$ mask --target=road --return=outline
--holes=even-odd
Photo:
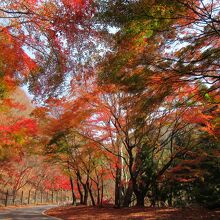
[[[15,208],[11,208],[4,210],[0,210],[0,219],[3,220],[23,220],[27,219],[36,220],[54,220],[58,218],[49,217],[42,214],[43,211],[45,211],[50,208],[55,207],[53,206],[37,206],[35,207]]]

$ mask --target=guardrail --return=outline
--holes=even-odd
[[[11,190],[8,190],[4,191],[0,191],[0,206],[22,205],[41,204],[60,204],[67,203],[71,202],[71,193],[70,191],[60,190],[49,191],[33,190],[23,190],[15,191]]]

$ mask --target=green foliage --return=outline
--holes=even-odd
[[[205,139],[202,147],[206,150],[208,155],[206,159],[200,164],[200,169],[204,170],[204,175],[203,177],[198,179],[192,186],[193,190],[192,189],[192,193],[194,196],[196,201],[200,204],[209,208],[219,208],[220,206],[220,159],[219,155],[220,149],[220,142],[213,139]]]
[[[6,93],[7,91],[6,87],[4,83],[0,81],[0,100],[6,97]]]

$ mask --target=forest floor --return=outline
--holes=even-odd
[[[118,209],[111,207],[102,208],[87,206],[75,206],[77,207],[69,206],[63,206],[65,207],[60,207],[49,209],[51,210],[46,211],[46,214],[52,216],[67,220],[116,220],[146,220],[144,219],[151,220],[220,220],[220,210],[208,210],[201,208],[185,208],[181,209],[173,208],[138,208],[134,207],[130,208],[124,208]]]

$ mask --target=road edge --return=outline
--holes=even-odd
[[[49,209],[45,210],[42,212],[42,215],[53,218],[59,220],[63,220],[63,219],[52,216],[46,214],[45,212],[48,210],[51,210]]]

